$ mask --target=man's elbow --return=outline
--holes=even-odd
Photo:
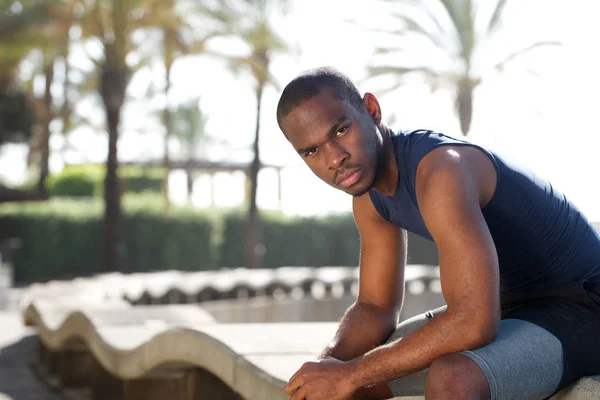
[[[399,314],[398,309],[391,307],[382,307],[366,301],[357,300],[351,307],[357,309],[362,313],[363,312],[370,316],[369,320],[370,326],[372,330],[380,330],[385,332],[386,338],[394,331],[398,322]]]
[[[464,336],[466,340],[465,346],[467,350],[472,350],[480,348],[494,341],[498,335],[499,321],[487,321],[484,323],[474,324],[470,324],[468,329],[468,333]]]

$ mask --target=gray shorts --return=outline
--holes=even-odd
[[[510,399],[533,400],[545,399],[554,394],[560,382],[563,371],[563,354],[561,342],[546,330],[532,323],[516,319],[501,320],[497,338],[491,343],[479,349],[460,352],[477,363],[484,373],[490,386],[492,400],[506,400]],[[427,370],[388,383],[394,396],[417,394],[423,387]],[[387,343],[404,336],[424,325],[437,314],[444,311],[445,306],[409,319],[399,324],[395,332],[388,338]]]

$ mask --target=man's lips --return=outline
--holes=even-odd
[[[345,173],[340,177],[338,177],[337,184],[339,186],[341,186],[347,188],[351,186],[357,182],[360,179],[361,175],[361,169],[359,168],[355,168]]]

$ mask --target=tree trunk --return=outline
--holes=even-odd
[[[194,184],[193,175],[193,169],[192,169],[190,161],[188,161],[188,165],[186,169],[187,187],[187,197],[188,203],[192,203],[193,189],[193,182]]]
[[[44,72],[45,78],[44,107],[44,111],[41,120],[41,132],[40,155],[40,173],[37,188],[40,193],[45,194],[46,192],[46,180],[49,173],[49,153],[50,129],[50,124],[53,118],[53,114],[52,105],[53,101],[51,90],[54,74],[54,59],[45,66]]]
[[[65,50],[62,55],[63,61],[65,65],[65,80],[63,86],[63,101],[60,112],[60,116],[62,120],[63,125],[62,129],[63,131],[63,135],[67,135],[71,128],[71,113],[72,115],[71,103],[69,100],[71,85],[69,77],[71,69],[69,58],[69,38],[67,33],[64,46]],[[71,30],[67,30],[68,33]]]
[[[255,137],[253,145],[254,157],[250,167],[250,188],[249,205],[245,239],[245,263],[248,268],[258,268],[262,266],[265,249],[262,243],[262,238],[259,213],[257,206],[257,192],[258,184],[257,180],[260,167],[259,140],[260,134],[260,118],[261,102],[264,84],[259,83],[257,87],[256,97],[257,101],[256,124]]]
[[[107,109],[107,120],[109,135],[109,150],[106,165],[105,192],[104,238],[104,269],[107,271],[120,271],[120,265],[119,248],[120,246],[120,223],[121,215],[120,198],[118,178],[118,159],[117,155],[118,127],[120,119],[120,109]]]
[[[121,215],[120,192],[118,177],[118,158],[117,154],[118,132],[122,107],[129,75],[129,71],[124,67],[105,66],[101,78],[101,93],[106,111],[109,140],[108,156],[106,163],[105,195],[104,234],[104,244],[103,265],[105,271],[119,271],[122,265],[121,261],[122,249],[120,230]]]
[[[168,101],[171,84],[171,71],[174,58],[174,53],[172,47],[172,43],[171,39],[172,33],[170,29],[164,29],[164,53],[166,74],[165,77],[166,81],[165,92],[165,107],[163,111],[163,123],[165,131],[164,148],[164,156],[163,163],[165,175],[163,185],[163,198],[164,196],[163,211],[164,215],[168,215],[170,211],[169,186],[169,177],[172,167],[169,155],[169,140],[171,132],[171,114]]]
[[[467,76],[459,82],[457,89],[456,101],[455,105],[460,123],[461,131],[464,136],[467,136],[471,127],[473,111],[473,93],[474,89],[478,84],[469,77]]]

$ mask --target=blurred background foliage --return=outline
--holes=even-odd
[[[175,206],[167,217],[162,212],[162,199],[159,193],[148,191],[143,194],[124,195],[123,237],[125,245],[119,249],[124,260],[122,272],[145,272],[169,269],[192,270],[203,270],[244,266],[243,252],[246,215],[243,209],[220,210],[216,209],[200,209],[189,206]],[[0,206],[0,240],[15,237],[21,238],[24,245],[14,253],[15,279],[17,284],[92,275],[103,272],[101,261],[102,200],[97,197],[77,198],[56,197],[44,203],[13,203]],[[351,215],[343,214],[324,217],[289,217],[280,212],[262,211],[261,219],[264,235],[264,267],[273,268],[284,266],[307,266],[356,265],[359,253],[359,237]],[[409,259],[410,263],[437,265],[437,255],[429,242],[410,234]]]
[[[260,119],[265,93],[270,90],[280,91],[282,86],[272,71],[276,56],[298,54],[297,44],[281,35],[274,26],[290,12],[291,0],[4,0],[0,5],[0,145],[26,143],[30,178],[18,187],[0,186],[0,230],[0,240],[21,237],[23,246],[15,252],[16,280],[21,283],[111,271],[133,272],[166,269],[198,270],[233,266],[274,267],[285,265],[357,265],[359,250],[358,232],[350,214],[310,218],[288,217],[281,212],[266,212],[257,206],[258,175],[262,165],[259,143],[265,128]],[[366,63],[366,82],[388,78],[382,95],[420,80],[434,93],[443,88],[450,93],[459,131],[465,136],[471,132],[476,92],[491,76],[504,74],[514,62],[546,48],[560,48],[561,42],[541,37],[524,39],[506,46],[504,16],[509,1],[417,0],[380,0],[375,3],[381,16],[372,32],[383,35],[373,45],[373,55]],[[210,116],[201,106],[200,96],[174,106],[171,100],[174,68],[179,60],[202,56],[218,61],[252,91],[256,124],[248,129],[250,162],[232,167],[246,173],[248,187],[243,208],[232,209],[172,205],[169,196],[169,177],[176,163],[187,173],[188,201],[192,193],[194,173],[211,166],[210,153],[214,145],[228,145],[225,140],[207,135],[206,126]],[[122,135],[124,106],[146,100],[153,104],[145,115],[159,124],[163,149],[161,158],[120,166],[118,143]],[[66,165],[59,173],[49,170],[51,135],[66,137],[82,126],[107,135],[106,162]],[[409,262],[438,264],[435,248],[418,237],[409,238]],[[127,91],[131,82],[146,66],[160,64],[161,79],[145,82],[145,93],[137,98]],[[80,105],[103,110],[103,121],[95,121]],[[244,51],[229,53],[224,43],[236,43]],[[174,140],[180,147],[176,157],[169,146]],[[540,71],[525,66],[525,72],[539,77]]]

